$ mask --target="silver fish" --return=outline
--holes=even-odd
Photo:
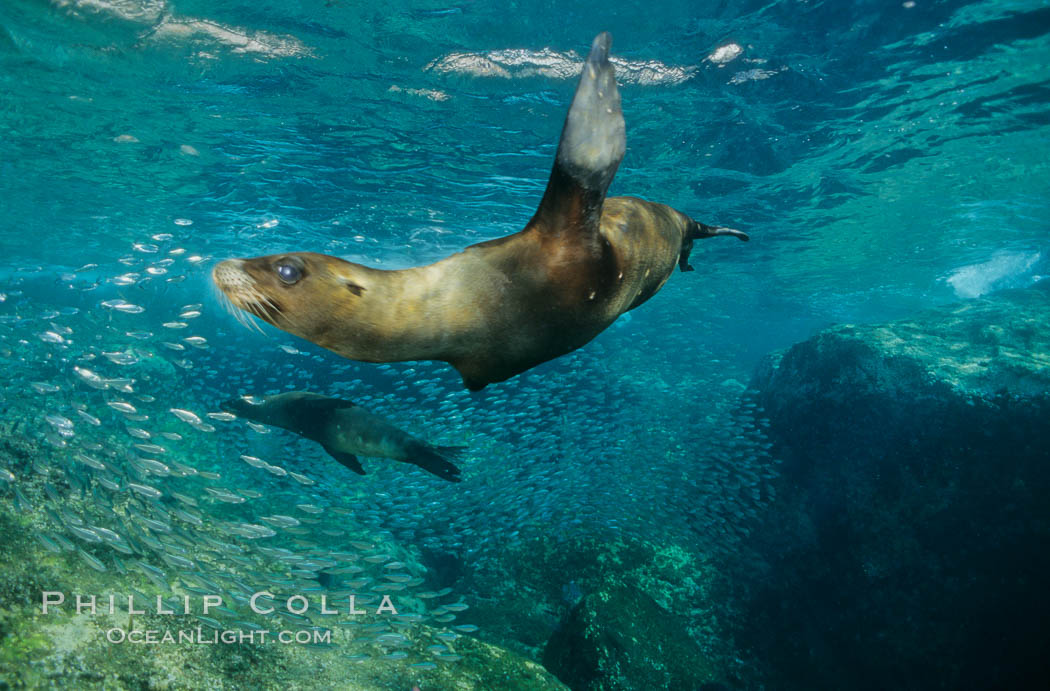
[[[200,425],[202,421],[199,416],[192,412],[187,410],[176,408],[171,408],[170,411],[172,413],[182,421],[195,426]]]
[[[77,547],[77,551],[83,560],[94,569],[100,572],[107,572],[107,568],[104,563],[81,548]]]

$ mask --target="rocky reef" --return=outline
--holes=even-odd
[[[0,426],[0,687],[150,688],[577,689],[1041,688],[1050,677],[1045,655],[1050,607],[1044,588],[1050,558],[1050,289],[1037,287],[939,309],[893,325],[839,325],[766,360],[742,398],[736,378],[659,383],[626,377],[646,366],[636,359],[621,367],[646,428],[626,436],[646,443],[608,449],[609,474],[589,460],[586,476],[608,502],[638,520],[591,533],[515,494],[514,514],[529,519],[519,528],[495,523],[485,551],[450,550],[482,524],[485,513],[445,541],[425,539],[419,554],[353,520],[345,488],[298,491],[310,477],[259,481],[257,458],[223,452],[226,435],[192,435],[165,457],[197,480],[159,474],[149,482],[192,495],[198,513],[149,494],[151,483],[111,494],[114,485],[143,479],[121,453],[92,456],[128,446],[128,420],[98,427],[84,405],[95,388],[70,376],[48,359],[39,367],[20,369],[17,348],[0,352],[18,389],[0,397],[5,417]],[[375,629],[371,621],[333,623],[345,634],[329,644],[191,644],[143,646],[107,643],[107,629],[215,629],[227,624],[205,616],[40,613],[43,590],[100,594],[134,592],[147,600],[197,595],[217,581],[243,597],[253,587],[341,590],[338,571],[381,575],[387,561],[415,574],[404,621]],[[150,364],[152,395],[135,400],[155,415],[151,434],[172,441],[187,423],[166,410],[181,390],[169,371]],[[259,617],[231,622],[239,629],[286,626],[297,631],[324,629],[325,620]],[[436,605],[427,621],[417,617],[440,592],[471,594],[467,620],[448,627],[467,602]],[[699,391],[707,395],[704,420],[681,425],[678,411],[696,403]],[[617,472],[623,467],[649,469],[660,481],[634,492],[637,475]],[[125,470],[106,485],[93,475],[101,459]],[[563,459],[548,484],[565,485],[572,474]],[[485,498],[506,494],[508,484],[495,481]],[[245,524],[249,514],[283,531]],[[329,505],[330,526],[310,500]],[[595,515],[588,507],[558,500],[580,514]],[[595,478],[622,480],[612,493]],[[61,394],[45,406],[23,388],[43,396]],[[282,513],[285,504],[303,512],[293,521]],[[67,414],[79,420],[75,448]],[[395,527],[407,534],[403,503]],[[570,456],[551,445],[542,455]],[[315,559],[333,553],[336,568]],[[264,533],[274,544],[252,546]]]
[[[1044,688],[1050,678],[1049,596],[1045,586],[1050,564],[1050,287],[1045,284],[934,310],[910,320],[875,326],[838,325],[767,359],[754,376],[752,392],[767,413],[776,453],[783,459],[777,499],[751,544],[761,557],[764,569],[740,575],[749,585],[747,627],[742,638],[762,661],[775,688]]]
[[[10,477],[0,476],[0,656],[0,689],[16,688],[151,689],[321,689],[348,688],[370,691],[450,689],[465,691],[510,688],[534,691],[559,691],[567,688],[534,660],[470,636],[457,636],[455,661],[425,664],[413,663],[428,656],[427,645],[437,643],[441,630],[422,624],[407,634],[402,653],[390,655],[379,649],[362,655],[352,636],[332,635],[328,643],[278,643],[275,629],[268,638],[224,643],[217,639],[219,621],[180,612],[168,588],[160,588],[141,573],[129,571],[119,575],[91,567],[87,551],[48,550],[44,533],[47,520],[36,501],[24,501],[25,495],[38,499],[40,479],[28,474],[14,484]],[[0,453],[8,464],[17,468],[34,449],[29,443],[0,440]],[[41,599],[45,591],[68,594],[67,603],[44,614]],[[234,625],[244,633],[273,627],[274,621],[248,615],[249,621]],[[78,613],[73,605],[74,593],[97,598],[97,610]],[[164,643],[159,632],[196,632],[196,642]],[[161,595],[176,612],[160,614],[149,605]],[[285,621],[284,626],[293,631],[323,631],[324,627]],[[128,614],[124,593],[133,593],[143,613]],[[131,631],[159,633],[152,642],[142,637],[133,642]],[[106,603],[111,595],[117,599],[113,614]],[[123,631],[127,638],[110,638],[112,631]],[[16,490],[23,499],[11,500]]]
[[[456,588],[484,594],[472,610],[472,617],[494,642],[539,661],[574,691],[602,691],[669,688],[693,689],[720,682],[747,689],[755,682],[733,646],[729,622],[732,618],[725,582],[714,561],[681,546],[638,539],[600,539],[582,536],[561,540],[539,535],[520,541],[499,558],[474,564]]]
[[[713,673],[707,660],[697,645],[693,643],[679,617],[663,609],[647,594],[631,589],[609,589],[587,595],[572,609],[566,620],[547,643],[543,660],[546,667],[555,672],[574,689],[599,690],[654,688],[690,688],[713,677]]]

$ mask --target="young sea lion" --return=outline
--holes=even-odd
[[[350,401],[332,398],[309,392],[288,392],[267,397],[256,403],[242,398],[234,399],[221,404],[223,410],[260,423],[280,427],[317,442],[336,460],[358,474],[366,474],[356,455],[390,458],[413,464],[443,479],[455,482],[460,481],[460,470],[447,459],[458,456],[464,448],[455,446],[434,447],[402,431],[384,419],[363,409]]]
[[[608,58],[611,36],[603,32],[594,41],[564,125],[551,177],[537,211],[524,230],[506,237],[477,244],[431,265],[393,271],[375,269],[321,254],[293,253],[223,261],[213,269],[213,280],[233,304],[277,327],[352,359],[374,362],[442,359],[457,368],[469,390],[478,390],[581,347],[614,322],[619,315],[645,302],[665,284],[676,264],[686,272],[693,241],[724,234],[747,240],[744,232],[702,224],[667,206],[630,197],[604,198],[625,151],[624,125],[613,67]]]

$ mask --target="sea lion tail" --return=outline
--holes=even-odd
[[[741,231],[732,228],[711,226],[698,222],[692,219],[688,219],[688,227],[682,245],[678,262],[680,270],[684,272],[695,270],[689,263],[689,258],[693,245],[693,241],[697,239],[705,239],[718,236],[731,236],[736,237],[740,240],[746,242],[750,239],[749,235]]]
[[[413,449],[407,461],[443,479],[453,482],[461,481],[460,469],[448,459],[457,458],[465,451],[466,446],[432,446],[421,444]]]

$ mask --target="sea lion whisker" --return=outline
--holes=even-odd
[[[239,309],[238,309],[235,316],[240,324],[251,331],[255,326],[245,312]]]
[[[216,290],[217,296],[222,307],[236,316],[237,312],[239,312],[234,305],[224,289],[220,285],[216,284]]]
[[[246,302],[246,310],[258,318],[264,319],[266,315],[265,314],[261,303],[254,299]]]
[[[229,312],[233,315],[237,322],[248,328],[249,326],[247,318],[242,310],[235,305],[233,301],[225,292],[220,289],[219,294],[220,304]]]
[[[281,314],[281,310],[277,303],[276,303],[269,297],[265,295],[260,295],[261,301],[266,306],[276,314]]]
[[[280,313],[276,306],[270,298],[263,294],[256,292],[254,303],[258,311],[260,317],[270,321],[274,320],[274,315]]]
[[[246,328],[250,330],[254,328],[258,328],[247,315],[244,311],[234,304],[233,300],[227,296],[224,296],[225,300],[238,322]]]
[[[242,322],[249,330],[253,330],[261,334],[264,333],[257,321],[249,318],[242,313]]]
[[[237,321],[247,329],[265,333],[257,322],[248,315],[252,315],[265,319],[262,308],[258,305],[263,297],[249,275],[236,263],[224,263],[213,269],[213,281],[218,291],[219,300],[223,307],[233,315]]]
[[[242,296],[243,308],[244,311],[264,320],[266,319],[259,304],[253,299],[248,296]],[[250,319],[242,314],[244,319],[243,324],[250,329],[254,329],[260,333],[265,333],[255,320]]]
[[[272,320],[272,317],[267,307],[260,302],[255,303],[256,313],[260,318],[268,322]]]

